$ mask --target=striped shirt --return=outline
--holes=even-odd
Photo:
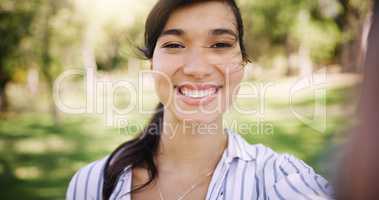
[[[334,192],[332,186],[324,178],[319,175],[310,167],[302,161],[288,154],[280,154],[261,144],[252,145],[246,142],[240,135],[229,129],[224,129],[228,136],[228,145],[216,167],[215,171],[211,179],[206,196],[206,200],[285,200],[334,199]],[[102,199],[101,195],[103,180],[103,167],[107,157],[91,163],[77,171],[70,181],[66,195],[66,200],[98,200]],[[116,186],[110,198],[112,200],[131,200],[130,194],[126,194],[130,191],[132,184],[132,169],[129,165],[121,173]]]

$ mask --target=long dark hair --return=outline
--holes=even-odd
[[[153,181],[157,177],[158,171],[154,161],[154,157],[157,152],[160,140],[160,136],[163,120],[163,104],[160,102],[156,108],[156,112],[152,117],[145,129],[137,137],[122,144],[112,152],[107,161],[104,168],[103,199],[109,199],[117,183],[117,181],[122,171],[128,166],[137,167],[142,167],[147,169],[149,176],[149,180],[140,186],[129,191],[129,193],[141,190]],[[145,24],[145,47],[139,49],[144,55],[146,59],[151,59],[158,39],[169,18],[171,13],[177,9],[191,4],[204,2],[207,0],[159,0],[152,9]],[[242,57],[244,62],[249,62],[243,41],[244,31],[242,19],[239,8],[237,6],[235,0],[212,0],[223,2],[230,6],[236,18],[237,26]]]

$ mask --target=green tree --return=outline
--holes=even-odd
[[[364,23],[367,18],[371,5],[370,0],[359,1],[355,0],[272,0],[271,1],[261,0],[250,1],[248,0],[239,0],[244,15],[246,30],[247,49],[252,58],[265,66],[271,66],[273,60],[277,55],[285,57],[289,62],[291,56],[306,56],[314,66],[333,64],[342,64],[344,68],[349,68],[349,63],[355,66],[357,65],[354,60],[357,54],[357,50],[361,41],[361,37]],[[288,62],[287,67],[292,65]],[[304,66],[295,66],[299,68]],[[288,70],[287,74],[291,74]]]
[[[0,69],[0,112],[6,111],[8,107],[8,102],[6,96],[6,89],[7,85],[12,79],[12,75],[14,71],[18,66],[19,62],[15,56],[17,54],[20,44],[25,37],[30,34],[30,27],[32,23],[34,17],[36,13],[34,8],[37,6],[36,1],[8,0],[2,0],[0,3]]]

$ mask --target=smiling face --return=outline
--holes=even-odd
[[[211,1],[194,4],[175,10],[170,16],[156,44],[151,62],[154,71],[161,75],[155,75],[155,83],[158,96],[169,112],[178,120],[182,121],[211,122],[221,117],[222,115],[231,104],[234,97],[238,92],[240,82],[243,76],[242,63],[243,59],[239,42],[238,33],[235,16],[228,4],[222,2]]]

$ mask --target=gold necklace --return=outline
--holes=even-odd
[[[198,181],[191,185],[192,186],[188,189],[175,200],[182,200],[198,186],[203,180],[203,178],[209,177],[212,173],[213,175],[213,170],[211,170],[204,176],[206,177],[203,177]],[[159,180],[157,180],[157,184],[160,198],[160,200],[165,200],[163,196],[159,182]]]

